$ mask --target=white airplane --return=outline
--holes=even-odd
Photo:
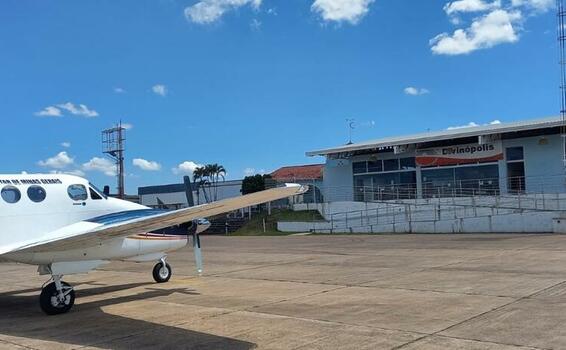
[[[166,260],[166,253],[185,247],[191,235],[198,272],[202,273],[202,263],[199,234],[211,225],[205,218],[246,207],[304,193],[309,188],[295,184],[286,184],[285,186],[198,206],[171,211],[159,210],[119,199],[108,197],[85,179],[73,175],[36,174],[14,175],[0,175],[0,259],[28,264],[37,265],[39,275],[51,275],[52,282],[43,287],[39,298],[41,309],[49,315],[61,314],[70,310],[74,304],[75,294],[72,286],[61,280],[64,275],[85,273],[113,260],[142,262],[158,261],[153,270],[153,277],[157,283],[167,282],[173,272]]]

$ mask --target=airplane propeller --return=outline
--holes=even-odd
[[[193,247],[195,262],[197,269],[198,274],[202,276],[203,268],[203,263],[202,258],[200,238],[200,234],[208,229],[212,224],[206,219],[200,219],[194,220],[192,229],[191,230]]]
[[[198,219],[193,221],[192,236],[193,247],[195,262],[199,276],[202,275],[203,270],[203,266],[201,248],[200,239],[199,234],[204,231],[210,227],[210,222],[205,219]],[[189,177],[185,175],[183,179],[185,188],[185,193],[187,201],[188,206],[190,207],[194,206],[193,190],[193,186]]]
[[[194,251],[195,262],[199,276],[202,275],[203,269],[203,268],[200,239],[200,238],[198,233],[196,229],[192,234],[193,249]]]

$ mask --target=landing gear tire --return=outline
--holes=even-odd
[[[153,276],[154,280],[158,283],[164,283],[168,281],[171,277],[172,273],[172,269],[170,265],[167,263],[159,262],[154,266],[153,271]]]
[[[66,313],[73,307],[75,299],[75,293],[72,287],[68,283],[60,281],[63,289],[63,293],[61,296],[56,286],[55,282],[50,283],[42,289],[40,296],[40,308],[48,315],[56,315]]]

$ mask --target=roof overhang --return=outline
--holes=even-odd
[[[508,133],[557,127],[565,125],[563,121],[559,116],[539,119],[497,124],[492,124],[473,127],[458,128],[440,131],[430,132],[412,135],[385,138],[364,142],[324,149],[306,152],[306,156],[326,156],[331,154],[348,153],[359,151],[390,148],[394,148],[395,152],[400,152],[404,149],[420,143],[439,141],[472,137],[478,137],[478,143],[488,142],[487,140],[498,138],[500,134]]]

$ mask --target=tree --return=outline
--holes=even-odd
[[[207,169],[203,166],[204,167],[197,167],[193,172],[193,182],[198,185],[197,186],[197,200],[199,205],[200,203],[200,190],[202,189],[205,200],[208,204],[209,200],[208,194],[206,190],[206,187],[208,183],[208,176],[206,170]]]
[[[258,175],[248,176],[243,179],[242,186],[242,193],[243,195],[261,191],[266,189],[266,180],[272,179],[270,175],[262,175],[256,174]]]
[[[198,183],[197,191],[197,195],[199,199],[198,193],[199,195],[199,190],[202,189],[205,199],[207,203],[218,200],[218,183],[221,181],[225,181],[226,170],[223,166],[216,163],[212,164],[207,164],[203,166],[196,168],[193,173],[193,182]]]
[[[216,163],[211,165],[210,171],[210,175],[212,178],[212,183],[214,187],[214,201],[218,200],[218,184],[221,178],[222,182],[226,181],[225,180],[226,171],[224,167],[223,166]]]

